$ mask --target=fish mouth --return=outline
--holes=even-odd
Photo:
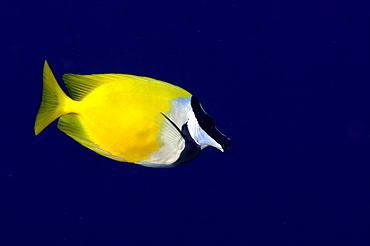
[[[221,151],[223,152],[227,152],[229,151],[229,147],[232,146],[232,141],[218,130],[215,126],[210,133],[212,135],[210,135],[217,143],[221,145],[222,149]]]
[[[228,152],[229,151],[229,147],[232,146],[232,143],[230,139],[228,137],[227,139],[227,143],[222,143],[221,145],[223,149],[223,152]]]

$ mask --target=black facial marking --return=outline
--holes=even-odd
[[[231,140],[221,133],[218,130],[215,126],[215,123],[213,119],[208,115],[206,113],[203,109],[198,99],[194,96],[192,96],[191,101],[191,105],[196,118],[201,128],[211,137],[218,143],[222,146],[224,152],[228,152],[228,147],[232,145],[232,144]]]
[[[187,122],[183,125],[181,130],[179,129],[175,123],[164,114],[162,112],[162,114],[179,132],[184,139],[185,141],[185,147],[184,149],[181,153],[179,157],[175,162],[170,165],[167,166],[170,167],[176,167],[184,164],[194,159],[201,153],[201,149],[192,138],[188,129]]]
[[[185,140],[185,147],[183,151],[181,153],[177,161],[172,164],[171,165],[171,166],[176,167],[184,164],[196,158],[201,152],[201,148],[195,142],[192,138],[189,132],[188,127],[186,122],[182,127],[181,133]]]

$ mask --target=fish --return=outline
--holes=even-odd
[[[117,161],[137,164],[142,166],[163,168],[180,166],[196,158],[205,147],[210,146],[226,153],[232,144],[230,140],[217,129],[214,121],[204,110],[198,99],[186,90],[173,84],[151,78],[126,74],[99,74],[83,75],[67,73],[61,77],[68,91],[68,95],[61,89],[50,68],[47,61],[44,61],[43,70],[43,76],[42,99],[35,119],[34,130],[35,135],[39,135],[42,130],[58,118],[57,128],[85,147],[103,156]]]

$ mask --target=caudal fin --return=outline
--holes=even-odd
[[[46,60],[43,68],[43,81],[42,98],[41,102],[40,107],[37,114],[35,123],[34,128],[35,135],[37,135],[47,126],[56,119],[62,115],[65,114],[64,109],[65,104],[66,100],[70,100],[60,87],[55,78]]]

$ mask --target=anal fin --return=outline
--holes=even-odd
[[[119,161],[125,161],[123,158],[116,156],[105,150],[99,147],[99,145],[95,143],[91,140],[89,135],[86,131],[80,119],[80,116],[72,113],[73,114],[68,114],[61,116],[58,122],[58,128],[66,134],[82,145],[99,154],[112,159]]]

